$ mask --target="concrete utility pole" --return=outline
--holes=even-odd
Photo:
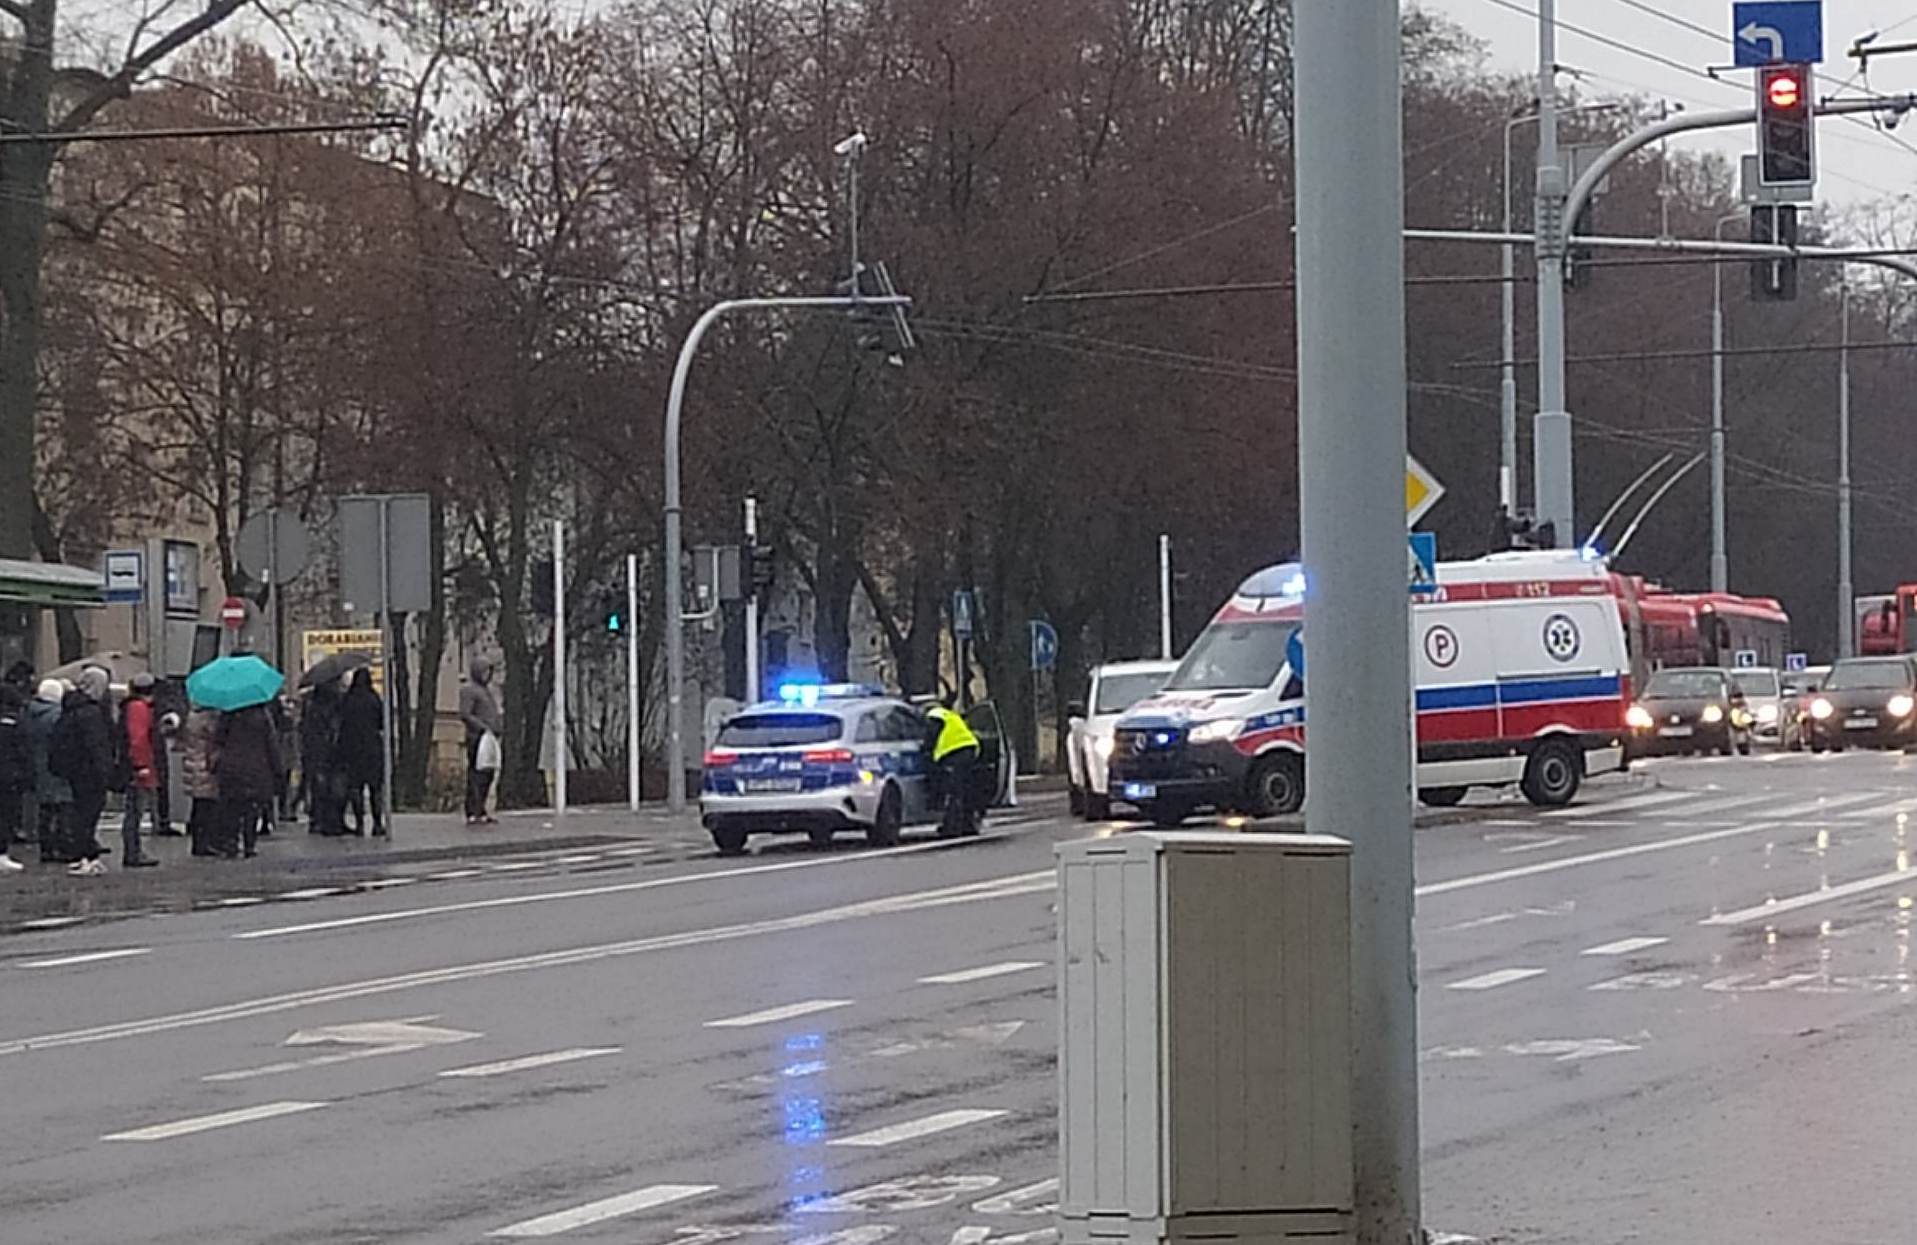
[[[748,582],[744,608],[745,678],[744,699],[747,704],[757,703],[760,698],[759,592],[756,583]],[[744,527],[746,574],[750,582],[756,561],[757,538],[758,534],[756,497],[748,496],[744,502]]]
[[[1555,0],[1539,0],[1538,131],[1535,216],[1537,285],[1538,345],[1541,360],[1562,359],[1565,353],[1564,282],[1567,247],[1565,206],[1567,179],[1560,160],[1556,90],[1556,49]],[[1567,409],[1564,368],[1545,365],[1539,371],[1539,408],[1534,421],[1534,484],[1536,520],[1554,525],[1556,547],[1569,548],[1576,541],[1571,417]]]
[[[1169,534],[1160,534],[1159,540],[1160,640],[1161,659],[1170,660],[1173,656],[1173,626],[1171,540]]]
[[[1308,707],[1313,743],[1307,755],[1307,830],[1351,840],[1354,1207],[1360,1245],[1411,1245],[1420,1238],[1417,1034],[1412,920],[1413,900],[1409,639],[1403,473],[1406,453],[1400,15],[1397,1],[1295,0],[1297,283],[1302,534],[1307,583]]]
[[[1723,305],[1723,262],[1713,263],[1711,472],[1712,504],[1712,547],[1710,563],[1711,588],[1714,593],[1728,592],[1726,465],[1724,374],[1725,329]],[[1716,238],[1721,241],[1724,225],[1748,218],[1745,213],[1724,216],[1716,225]]]
[[[567,811],[566,645],[565,641],[566,605],[564,594],[565,568],[564,521],[556,518],[553,522],[553,584],[554,606],[553,637],[554,675],[552,702],[553,721],[552,736],[554,755],[554,802],[556,814],[563,816]]]
[[[1841,307],[1841,336],[1839,389],[1838,588],[1838,656],[1845,659],[1854,655],[1855,605],[1852,559],[1851,405],[1850,396],[1850,291],[1847,280],[1842,286]]]
[[[637,813],[640,808],[642,792],[641,762],[642,732],[639,670],[638,559],[637,554],[628,554],[626,559],[627,591],[627,611],[623,621],[626,638],[626,682],[628,725],[628,781],[629,811]]]

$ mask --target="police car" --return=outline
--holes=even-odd
[[[941,810],[933,806],[927,720],[921,708],[866,684],[788,684],[781,687],[778,700],[753,705],[728,718],[705,757],[700,805],[703,822],[722,856],[742,854],[752,834],[806,833],[822,848],[840,831],[862,831],[873,847],[896,845],[904,827],[938,822]],[[980,739],[979,781],[993,785],[980,806],[999,802],[1006,785],[1008,764],[997,711],[987,702],[965,714]]]

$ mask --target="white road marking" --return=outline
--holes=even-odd
[[[551,862],[540,860],[530,861],[507,861],[488,864],[485,868],[487,872],[508,872],[532,870],[544,867]]]
[[[867,1148],[881,1148],[1005,1116],[1008,1112],[1001,1110],[960,1109],[942,1112],[916,1120],[888,1126],[828,1142],[829,1146]]]
[[[434,873],[426,875],[427,880],[439,881],[463,879],[482,875],[485,871],[477,868],[466,868]]]
[[[87,964],[147,955],[152,948],[134,947],[70,955],[33,961],[24,962],[18,967],[30,969],[47,969]]]
[[[952,906],[1025,897],[1052,891],[1056,885],[1055,871],[1048,869],[931,890],[894,895],[790,916],[492,960],[470,962],[262,997],[198,1010],[9,1040],[0,1040],[0,1056],[41,1049],[58,1049],[220,1024],[297,1009],[513,973],[565,967],[668,950],[711,945],[770,934],[785,934],[863,918],[908,914]]]
[[[599,862],[604,858],[598,854],[577,854],[557,857],[549,863],[558,866],[568,866]]]
[[[1636,1052],[1643,1047],[1627,1042],[1608,1038],[1587,1039],[1551,1039],[1509,1044],[1502,1048],[1507,1053],[1522,1056],[1541,1056],[1553,1058],[1555,1062],[1574,1062],[1606,1055]]]
[[[1855,896],[1917,880],[1917,869],[1905,868],[1784,899],[1767,902],[1731,912],[1716,914],[1699,922],[1703,926],[1729,927],[1772,918],[1818,905]]]
[[[621,857],[648,854],[657,850],[653,845],[643,844],[610,849],[606,849],[603,854],[610,857]]]
[[[50,917],[38,918],[19,923],[19,928],[27,930],[41,930],[56,929],[80,923],[86,918],[73,916]]]
[[[255,896],[234,896],[215,901],[215,906],[222,907],[231,907],[254,906],[267,902],[263,897]]]
[[[440,1071],[437,1075],[442,1078],[478,1078],[491,1077],[620,1053],[623,1048],[615,1047],[574,1048]]]
[[[1060,1188],[1060,1178],[1053,1177],[979,1201],[970,1208],[974,1213],[990,1215],[1009,1214],[1027,1215],[1048,1214],[1056,1209],[1054,1203]]]
[[[283,1061],[251,1068],[204,1075],[200,1080],[210,1083],[225,1083],[242,1081],[303,1070],[416,1051],[427,1048],[423,1043],[399,1043],[391,1045],[364,1047],[333,1054],[311,1057],[306,1059]]]
[[[1917,812],[1917,799],[1904,799],[1890,804],[1846,812],[1841,815],[1846,819],[1864,820],[1882,817],[1896,818],[1904,817]]]
[[[685,1200],[715,1191],[718,1186],[705,1185],[664,1184],[656,1185],[521,1222],[493,1231],[490,1236],[496,1238],[540,1238],[558,1235],[579,1228]]]
[[[1421,897],[1439,895],[1482,886],[1546,874],[1562,870],[1758,833],[1774,833],[1779,827],[1769,822],[1761,822],[1732,828],[1681,836],[1538,863],[1423,885],[1416,888],[1416,894]]]
[[[1821,797],[1764,813],[1766,820],[1779,821],[1791,821],[1824,816],[1865,803],[1882,800],[1886,793],[1878,791],[1872,791],[1843,796]]]
[[[1580,953],[1585,956],[1623,956],[1669,943],[1669,938],[1645,936],[1628,938],[1588,948]]]
[[[1477,976],[1449,983],[1446,988],[1454,990],[1477,991],[1493,989],[1517,982],[1544,975],[1547,970],[1536,968],[1512,968],[1493,971]]]
[[[1731,811],[1769,802],[1777,798],[1774,793],[1766,792],[1760,794],[1735,796],[1712,801],[1682,811],[1686,819],[1714,818]]]
[[[416,877],[406,876],[400,876],[369,880],[359,884],[360,888],[366,890],[382,890],[416,884],[420,879]]]
[[[720,869],[695,874],[476,900],[246,931],[231,936],[239,940],[252,940],[394,922],[453,913],[503,908],[538,903],[633,893],[666,887],[714,882],[801,869],[854,865],[900,855],[949,849],[958,844],[978,844],[1004,837],[987,834],[964,840],[934,840],[891,848],[732,869]]]
[[[799,1214],[899,1213],[934,1209],[997,1187],[1001,1178],[994,1175],[922,1175],[879,1183],[838,1194],[806,1200],[795,1208]]]
[[[844,999],[814,999],[789,1004],[742,1015],[705,1022],[706,1028],[743,1028],[775,1023],[831,1010],[852,1006],[855,1001]]]
[[[431,1015],[392,1020],[348,1023],[296,1031],[284,1040],[284,1045],[299,1046],[328,1044],[357,1046],[432,1045],[454,1044],[480,1038],[484,1034],[427,1024],[438,1017]]]
[[[1045,967],[1044,962],[1010,961],[919,978],[919,982],[925,984],[961,984]]]
[[[1583,841],[1584,835],[1552,835],[1502,848],[1500,854],[1515,854],[1526,853],[1558,846],[1563,844]]]
[[[345,893],[341,888],[333,887],[315,887],[277,893],[274,897],[281,900],[299,901],[339,895]]]
[[[316,1101],[279,1101],[106,1135],[103,1141],[160,1141],[216,1129],[295,1114],[325,1107],[329,1103]]]
[[[1695,799],[1700,793],[1693,791],[1656,791],[1648,793],[1584,805],[1575,808],[1551,810],[1540,815],[1556,820],[1571,820],[1604,816],[1614,813],[1628,811],[1634,814],[1652,808]]]
[[[1771,979],[1761,979],[1755,974],[1746,973],[1734,974],[1704,983],[1703,989],[1717,993],[1758,993],[1782,991],[1822,981],[1825,975],[1818,972],[1804,972]]]
[[[987,1046],[1001,1045],[1025,1026],[1025,1021],[1004,1021],[972,1025],[953,1030],[948,1034],[895,1042],[875,1048],[867,1053],[873,1058],[891,1058],[907,1056],[927,1051],[956,1048],[963,1042],[972,1042]]]
[[[1591,985],[1587,989],[1591,991],[1663,990],[1679,989],[1697,979],[1695,974],[1680,972],[1642,972],[1629,974]]]

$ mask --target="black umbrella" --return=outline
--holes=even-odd
[[[355,670],[372,664],[372,656],[366,652],[349,650],[332,654],[321,659],[303,673],[299,685],[302,689],[315,687],[343,679]]]

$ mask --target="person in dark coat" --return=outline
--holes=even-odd
[[[81,671],[76,689],[66,695],[49,746],[48,762],[51,770],[72,788],[72,801],[67,829],[67,853],[72,861],[67,872],[75,876],[99,876],[105,873],[97,831],[116,764],[112,730],[107,703],[110,693],[107,672],[94,666]]]
[[[374,836],[384,836],[386,832],[383,805],[385,707],[373,687],[371,668],[361,667],[353,673],[350,687],[342,702],[338,740],[338,756],[355,822],[353,834],[365,834],[366,806],[370,801]]]
[[[60,680],[50,678],[43,681],[27,710],[27,718],[34,776],[35,825],[41,863],[70,863],[66,830],[72,799],[71,787],[50,768],[51,740],[61,716],[61,708],[67,689]]]
[[[339,766],[338,745],[343,696],[336,680],[314,687],[308,695],[300,717],[301,784],[308,808],[309,833],[331,836],[343,834],[343,805],[345,782]]]
[[[277,730],[264,703],[225,714],[218,731],[214,772],[218,786],[222,825],[217,848],[219,854],[229,859],[241,854],[250,858],[256,854],[257,832],[265,805],[274,798],[277,774],[280,766]]]
[[[10,856],[10,845],[20,838],[26,793],[34,786],[33,756],[27,716],[27,700],[13,683],[0,683],[0,873],[19,872],[24,868]]]

